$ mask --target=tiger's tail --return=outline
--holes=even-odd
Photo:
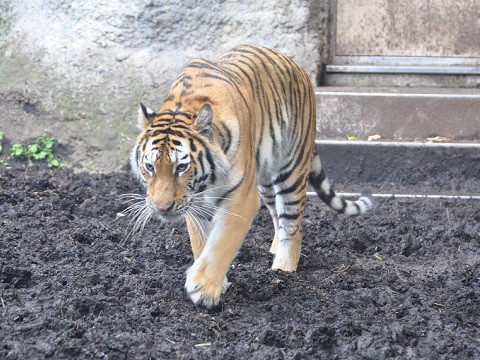
[[[363,190],[361,196],[355,201],[346,200],[335,194],[321,165],[320,158],[315,147],[314,150],[311,167],[309,178],[309,182],[316,192],[319,197],[331,208],[340,213],[352,216],[363,214],[373,207],[373,203],[371,199],[371,194],[370,190]]]

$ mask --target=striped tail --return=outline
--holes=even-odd
[[[331,208],[340,213],[352,216],[363,214],[372,208],[373,204],[371,198],[371,192],[368,190],[363,190],[361,196],[355,201],[346,200],[335,194],[327,178],[321,165],[320,158],[315,149],[314,151],[311,169],[310,171],[309,182],[321,199]]]

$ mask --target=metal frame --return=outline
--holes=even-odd
[[[443,143],[417,142],[379,141],[362,141],[354,140],[356,141],[336,140],[315,140],[315,145],[331,145],[354,146],[378,146],[397,147],[420,148],[449,148],[472,149],[480,149],[480,143]]]
[[[411,66],[399,65],[395,66],[389,65],[390,66],[368,65],[326,65],[326,71],[330,73],[351,73],[374,74],[429,74],[452,75],[480,75],[480,66]]]
[[[349,91],[338,91],[338,88],[336,88],[332,91],[326,90],[328,87],[318,88],[316,92],[315,90],[315,95],[328,96],[344,96],[367,97],[384,97],[407,98],[429,98],[452,99],[480,99],[480,92],[472,93],[457,93],[459,92],[451,93],[430,93],[418,91],[414,92],[389,92],[373,91],[369,92]],[[322,89],[319,92],[318,89]]]
[[[398,198],[404,198],[409,199],[413,198],[418,199],[440,199],[463,200],[480,200],[480,196],[474,195],[454,195],[432,194],[392,194],[376,193],[371,195],[372,197],[377,198],[387,198],[391,199]],[[352,198],[356,198],[362,195],[361,193],[335,193],[341,197]],[[314,192],[307,192],[307,196],[314,197],[319,196]]]

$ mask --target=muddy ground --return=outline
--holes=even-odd
[[[128,219],[116,217],[127,206],[118,199],[119,194],[141,191],[130,175],[123,173],[100,175],[33,169],[14,164],[12,169],[0,168],[0,359],[92,359],[211,359],[297,359],[312,358],[335,359],[480,359],[480,214],[478,201],[376,200],[376,209],[362,218],[348,218],[336,215],[313,197],[308,202],[304,222],[304,243],[298,273],[270,272],[272,257],[268,252],[273,230],[267,210],[261,210],[228,275],[233,284],[216,309],[208,310],[194,306],[184,292],[185,271],[192,262],[185,226],[160,226],[154,222],[148,225],[144,233],[125,241]],[[459,173],[455,185],[449,175],[441,181],[423,177],[416,180],[397,167],[396,175],[390,170],[377,176],[371,172],[357,182],[372,183],[375,190],[395,187],[395,175],[399,181],[397,186],[411,190],[425,189],[474,191],[461,185],[475,183],[469,173]],[[356,181],[348,178],[336,188],[355,191]],[[324,159],[334,159],[336,150],[327,151]],[[478,165],[478,157],[466,169]],[[347,170],[353,172],[356,165],[352,163]],[[340,171],[331,169],[332,177]]]

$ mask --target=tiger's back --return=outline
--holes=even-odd
[[[203,103],[210,103],[215,115],[212,123],[218,123],[217,130],[224,145],[234,161],[237,157],[239,148],[248,149],[248,158],[253,160],[260,179],[268,180],[269,175],[278,172],[284,165],[292,160],[295,151],[299,146],[300,156],[309,159],[314,145],[315,131],[315,97],[312,85],[306,73],[288,57],[278,52],[265,48],[250,46],[237,46],[214,62],[198,59],[192,60],[184,69],[172,86],[170,93],[162,109],[187,106],[198,103],[194,111],[198,111]],[[241,135],[236,137],[232,133]]]
[[[315,146],[315,97],[313,87],[306,73],[292,60],[283,54],[266,48],[251,46],[238,46],[213,62],[197,58],[189,62],[172,85],[170,92],[160,110],[156,113],[142,106],[139,112],[139,122],[143,130],[132,153],[132,169],[147,186],[146,203],[149,209],[167,220],[185,217],[195,261],[187,273],[186,289],[193,301],[209,306],[217,303],[221,293],[228,285],[225,275],[257,212],[261,198],[271,214],[275,232],[270,250],[275,256],[272,268],[295,272],[299,261],[302,232],[301,224],[308,182],[312,185],[322,200],[338,212],[354,216],[370,209],[371,203],[369,197],[362,197],[356,201],[346,201],[333,192],[323,170]]]

